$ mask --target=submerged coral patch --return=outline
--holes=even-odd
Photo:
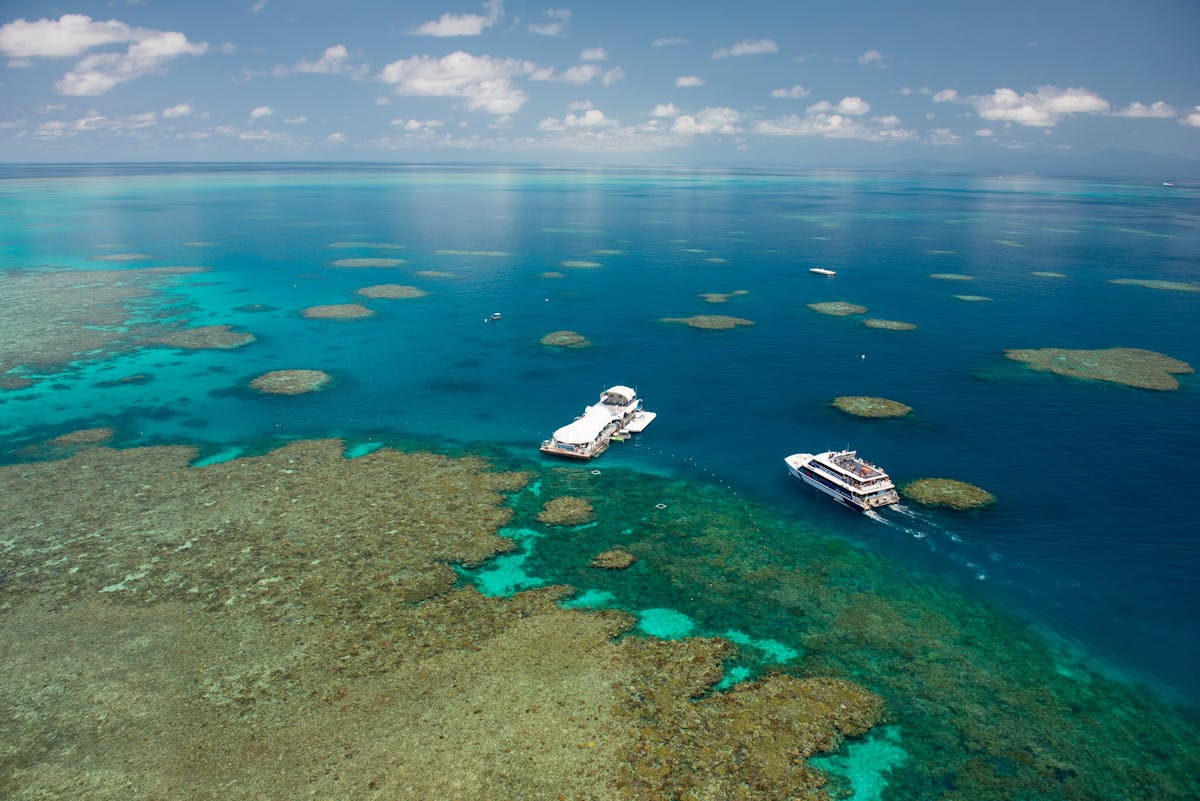
[[[539,277],[549,279],[555,279],[564,278],[565,274],[561,272],[557,271],[547,271],[539,273]]]
[[[969,275],[956,273],[935,273],[929,275],[930,278],[948,281],[969,281],[974,280],[974,277]]]
[[[1038,277],[1060,279],[1069,277],[1069,276],[1060,272],[1052,271],[1034,271],[1029,274]]]
[[[750,291],[743,289],[725,293],[711,292],[698,295],[706,302],[713,303],[725,303],[731,298],[746,295]]]
[[[594,261],[584,260],[566,260],[559,263],[561,267],[573,269],[594,269],[603,266],[599,263]]]
[[[590,567],[611,570],[622,570],[628,568],[637,561],[636,556],[621,548],[613,548],[598,553],[590,562]]]
[[[339,241],[330,243],[328,247],[336,249],[365,249],[388,250],[398,250],[403,249],[407,246],[401,244],[374,242],[352,241]]]
[[[992,298],[986,296],[967,294],[958,294],[953,297],[963,302],[988,302],[992,301]]]
[[[925,478],[911,482],[900,487],[901,493],[913,500],[924,505],[942,507],[963,511],[988,507],[995,503],[995,497],[990,493],[977,486],[953,479],[937,478]]]
[[[863,325],[870,328],[897,331],[904,331],[915,330],[917,326],[911,323],[900,321],[870,318],[863,321]]]
[[[320,370],[296,369],[270,371],[257,377],[250,382],[250,386],[256,391],[268,394],[294,395],[317,391],[327,386],[332,379],[330,375]]]
[[[395,267],[404,264],[405,260],[397,258],[348,258],[337,260],[331,263],[333,267],[346,268],[386,268]]]
[[[577,332],[569,330],[559,330],[547,334],[540,338],[540,344],[548,346],[570,348],[586,348],[591,346],[591,342],[585,337]]]
[[[819,313],[832,316],[846,316],[865,313],[868,309],[866,307],[843,301],[833,301],[831,302],[820,302],[807,304],[808,308]]]
[[[81,429],[65,433],[50,440],[48,444],[55,446],[64,446],[90,444],[97,444],[112,438],[115,432],[112,427],[96,427],[85,429]]]
[[[257,338],[251,333],[234,331],[229,325],[213,325],[200,327],[173,329],[152,337],[147,341],[182,349],[234,349],[254,342]]]
[[[511,256],[509,252],[490,250],[465,250],[439,249],[434,252],[438,255],[467,256],[478,257],[491,257],[498,258]]]
[[[832,405],[839,410],[852,416],[868,418],[888,418],[905,416],[912,411],[911,407],[899,402],[885,398],[869,396],[839,396],[833,400]]]
[[[1147,279],[1110,279],[1109,283],[1120,285],[1129,285],[1166,291],[1191,292],[1200,292],[1200,284],[1169,280]]]
[[[395,284],[383,284],[359,288],[356,293],[369,298],[380,299],[404,299],[424,297],[429,293],[414,286]]]
[[[302,311],[303,317],[311,319],[354,319],[372,316],[374,312],[370,309],[360,304],[331,304],[329,305],[319,305],[306,308]]]
[[[1075,350],[1054,348],[1032,349],[1010,349],[1004,351],[1006,358],[1026,364],[1030,369],[1076,378],[1100,380],[1138,388],[1163,391],[1176,390],[1179,385],[1173,374],[1188,374],[1194,371],[1188,363],[1153,351],[1135,348],[1116,347],[1099,350]]]
[[[542,510],[537,516],[537,521],[551,525],[578,525],[590,522],[594,519],[594,512],[592,504],[587,499],[571,496],[560,496],[547,501],[543,506]]]
[[[116,253],[112,254],[104,254],[91,257],[94,261],[114,262],[128,262],[150,260],[152,256],[142,253]]]
[[[753,320],[725,315],[695,315],[687,318],[661,318],[660,322],[671,323],[682,323],[693,328],[713,330],[727,330],[742,326],[751,326],[755,324]]]
[[[432,278],[452,278],[456,277],[454,273],[436,270],[419,270],[414,273],[419,277]]]

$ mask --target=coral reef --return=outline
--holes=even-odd
[[[183,322],[134,324],[134,319],[151,317],[155,307],[167,304],[161,293],[176,277],[203,271],[198,266],[117,270],[5,270],[4,275],[4,303],[0,305],[0,374],[7,388],[20,388],[31,380],[27,375],[3,375],[20,366],[53,371],[73,361],[97,361],[115,353],[126,352],[157,344]]]
[[[256,337],[250,333],[233,331],[229,325],[214,325],[200,327],[173,329],[147,338],[148,343],[159,344],[182,349],[234,349],[256,341]]]
[[[954,273],[936,273],[928,275],[930,278],[949,281],[969,281],[974,280],[974,277],[969,275]]]
[[[911,323],[900,321],[870,318],[863,321],[863,325],[870,328],[897,331],[904,331],[915,330],[917,326]]]
[[[96,428],[80,429],[60,435],[50,440],[48,444],[55,446],[63,446],[87,444],[96,444],[110,439],[115,433],[111,427],[94,427]]]
[[[1193,369],[1188,363],[1153,351],[1135,348],[1117,347],[1099,350],[1075,350],[1054,348],[1032,349],[1009,349],[1004,351],[1006,358],[1026,364],[1030,369],[1049,372],[1070,377],[1106,381],[1137,388],[1165,391],[1176,390],[1179,385],[1173,374],[1193,373]]]
[[[432,278],[453,278],[457,276],[454,273],[436,270],[419,270],[414,273],[419,277]]]
[[[5,759],[0,762],[0,791],[16,801],[46,797],[248,799],[315,797],[473,798],[481,786],[495,799],[657,799],[669,797],[816,798],[825,776],[802,761],[866,730],[882,714],[878,696],[843,680],[774,675],[708,696],[734,646],[719,640],[657,641],[621,636],[634,621],[618,612],[581,612],[557,606],[568,590],[554,587],[496,600],[459,587],[449,563],[476,564],[513,546],[495,534],[512,514],[500,501],[525,483],[524,473],[495,472],[480,460],[381,449],[347,461],[341,441],[296,442],[274,452],[191,469],[191,448],[93,449],[63,460],[0,467],[0,512],[7,524],[0,546],[0,643],[1,670],[0,705],[6,712]]]
[[[996,500],[992,494],[974,485],[957,480],[940,478],[925,478],[910,482],[900,487],[900,491],[907,497],[923,505],[943,507],[962,511],[990,507]]]
[[[832,316],[845,316],[865,313],[868,308],[843,301],[834,301],[832,302],[820,302],[807,304],[808,308],[820,313]]]
[[[603,266],[599,263],[594,261],[582,260],[566,260],[559,263],[563,268],[585,269],[594,269]]]
[[[590,567],[610,570],[624,570],[637,561],[636,556],[621,548],[611,548],[597,554],[590,562]]]
[[[726,303],[730,298],[748,294],[750,290],[733,290],[735,291],[724,293],[719,293],[715,292],[703,293],[698,296],[706,302],[713,303]]]
[[[150,260],[152,256],[141,253],[115,253],[113,254],[105,254],[91,257],[94,261],[115,262],[128,262]]]
[[[381,299],[404,299],[424,297],[429,293],[414,286],[395,284],[380,284],[361,288],[357,290],[357,294],[370,298]]]
[[[439,249],[434,252],[438,255],[471,256],[476,257],[508,257],[512,254],[504,251],[484,250],[463,250]]]
[[[348,258],[336,260],[330,264],[332,266],[340,268],[388,268],[400,266],[405,263],[405,260],[397,258]]]
[[[1065,274],[1053,271],[1034,271],[1030,274],[1037,277],[1050,278],[1065,278],[1070,277]]]
[[[547,334],[540,338],[540,343],[547,346],[573,348],[586,348],[591,346],[591,342],[582,335],[577,332],[569,330],[559,330]]]
[[[320,370],[294,369],[269,371],[257,377],[250,382],[250,386],[256,391],[267,394],[297,395],[321,390],[332,380],[330,375]]]
[[[578,525],[591,522],[594,517],[592,504],[587,499],[571,496],[562,496],[551,499],[545,503],[542,510],[537,516],[537,520],[542,523],[552,525]]]
[[[987,302],[992,301],[992,298],[986,296],[966,294],[958,294],[953,296],[959,300],[967,302]]]
[[[564,273],[557,271],[547,271],[539,273],[539,277],[549,279],[556,279],[565,277]]]
[[[365,249],[388,250],[398,250],[405,249],[406,246],[401,244],[352,241],[340,241],[331,243],[327,247],[338,249]]]
[[[1195,292],[1200,292],[1200,284],[1188,282],[1152,279],[1110,279],[1108,283],[1120,285],[1130,285],[1166,291]]]
[[[911,407],[899,402],[881,397],[863,396],[839,396],[832,401],[832,405],[839,410],[852,416],[868,418],[885,418],[900,417],[908,414],[912,411]]]
[[[694,328],[714,330],[726,330],[735,328],[739,326],[754,326],[754,321],[743,318],[721,315],[696,315],[688,318],[661,318],[660,322],[671,323],[682,323]]]
[[[303,317],[311,319],[357,319],[371,316],[375,313],[370,309],[360,304],[331,304],[329,305],[319,305],[306,308],[302,311]]]

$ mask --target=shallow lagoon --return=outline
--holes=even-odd
[[[888,615],[938,615],[942,640],[959,641],[1032,627],[1061,645],[1030,660],[1044,670],[1111,672],[1153,688],[1133,693],[1196,705],[1196,553],[1187,506],[1172,499],[1161,477],[1186,471],[1200,438],[1195,426],[1196,378],[1183,375],[1178,391],[1158,393],[1028,372],[1003,358],[1005,348],[1144,348],[1200,364],[1196,293],[1148,292],[1110,279],[1196,280],[1198,199],[1194,189],[958,176],[362,169],[276,170],[8,179],[0,187],[0,251],[9,267],[111,271],[125,266],[96,255],[138,253],[127,268],[203,266],[206,272],[173,274],[127,314],[126,325],[230,326],[257,339],[235,350],[179,350],[154,344],[77,353],[69,363],[18,371],[32,386],[0,390],[0,420],[10,461],[63,455],[41,444],[68,431],[112,425],[114,446],[196,442],[207,461],[260,452],[296,438],[340,436],[364,452],[384,441],[482,449],[499,461],[529,458],[536,443],[613,383],[634,383],[660,417],[639,441],[615,445],[597,464],[609,499],[648,492],[672,514],[707,514],[704,537],[655,535],[629,571],[602,572],[586,566],[604,546],[638,542],[622,532],[644,518],[640,502],[613,507],[573,538],[527,537],[511,556],[534,587],[569,582],[594,602],[637,614],[641,631],[661,635],[679,631],[781,645],[803,656],[772,664],[772,648],[741,644],[726,677],[755,676],[765,667],[858,680],[893,702],[908,690],[886,681],[900,657],[949,680],[966,672],[1011,682],[1020,672],[978,660],[1004,638],[960,651],[931,647],[895,656]],[[846,514],[785,476],[781,458],[793,451],[850,445],[904,481],[933,474],[986,486],[1000,500],[980,513],[892,512],[875,521]],[[969,696],[893,713],[905,749],[915,728],[937,741],[973,718],[962,705],[984,703]],[[757,324],[728,333],[660,323],[709,311],[702,292],[745,286],[736,311]],[[329,389],[311,396],[265,397],[247,388],[251,378],[274,369],[318,369],[334,377]],[[842,393],[901,397],[918,412],[897,421],[848,420],[827,405]],[[919,327],[899,337],[869,331],[856,319],[814,315],[805,305],[844,298]],[[917,744],[886,797],[923,797],[935,772]],[[958,758],[991,754],[954,775],[1021,772],[980,733]],[[363,321],[304,320],[301,309],[357,301],[376,313]],[[849,563],[854,586],[824,600],[805,575]],[[969,273],[993,303],[964,305],[934,273]],[[359,287],[396,281],[429,293],[418,301],[363,300]],[[591,349],[545,349],[538,338],[559,328],[585,330]],[[403,251],[404,262],[384,267],[333,268],[336,259],[378,259],[381,249]],[[997,608],[1013,628],[973,629],[974,602]],[[799,531],[846,547],[812,562]],[[727,505],[779,521],[767,526],[722,511]],[[809,628],[797,610],[819,608],[827,627]],[[1002,736],[1017,745],[1029,737],[1014,721]],[[586,261],[554,282],[541,274]],[[809,266],[834,267],[834,279],[815,278]],[[892,735],[879,734],[872,747],[886,755]],[[1095,765],[1120,758],[1096,745]],[[9,353],[22,332],[6,330]]]

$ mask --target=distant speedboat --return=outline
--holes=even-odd
[[[501,313],[497,312],[493,312],[489,317],[485,318],[485,322],[490,322],[501,321],[502,317]]]
[[[791,474],[845,505],[864,512],[875,508],[899,503],[899,496],[891,479],[882,469],[858,457],[856,451],[844,450],[815,454],[799,453],[785,457],[785,462]]]
[[[816,274],[827,276],[832,276],[837,275],[835,271],[830,269],[818,267],[809,268],[809,272]]]

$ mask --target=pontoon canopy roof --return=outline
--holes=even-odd
[[[606,390],[604,394],[612,394],[619,395],[625,398],[626,402],[631,401],[636,397],[636,391],[633,389],[623,385],[616,385]]]
[[[586,408],[583,415],[573,422],[556,430],[553,436],[558,442],[576,445],[584,445],[595,441],[605,427],[615,419],[606,409],[598,404]]]

